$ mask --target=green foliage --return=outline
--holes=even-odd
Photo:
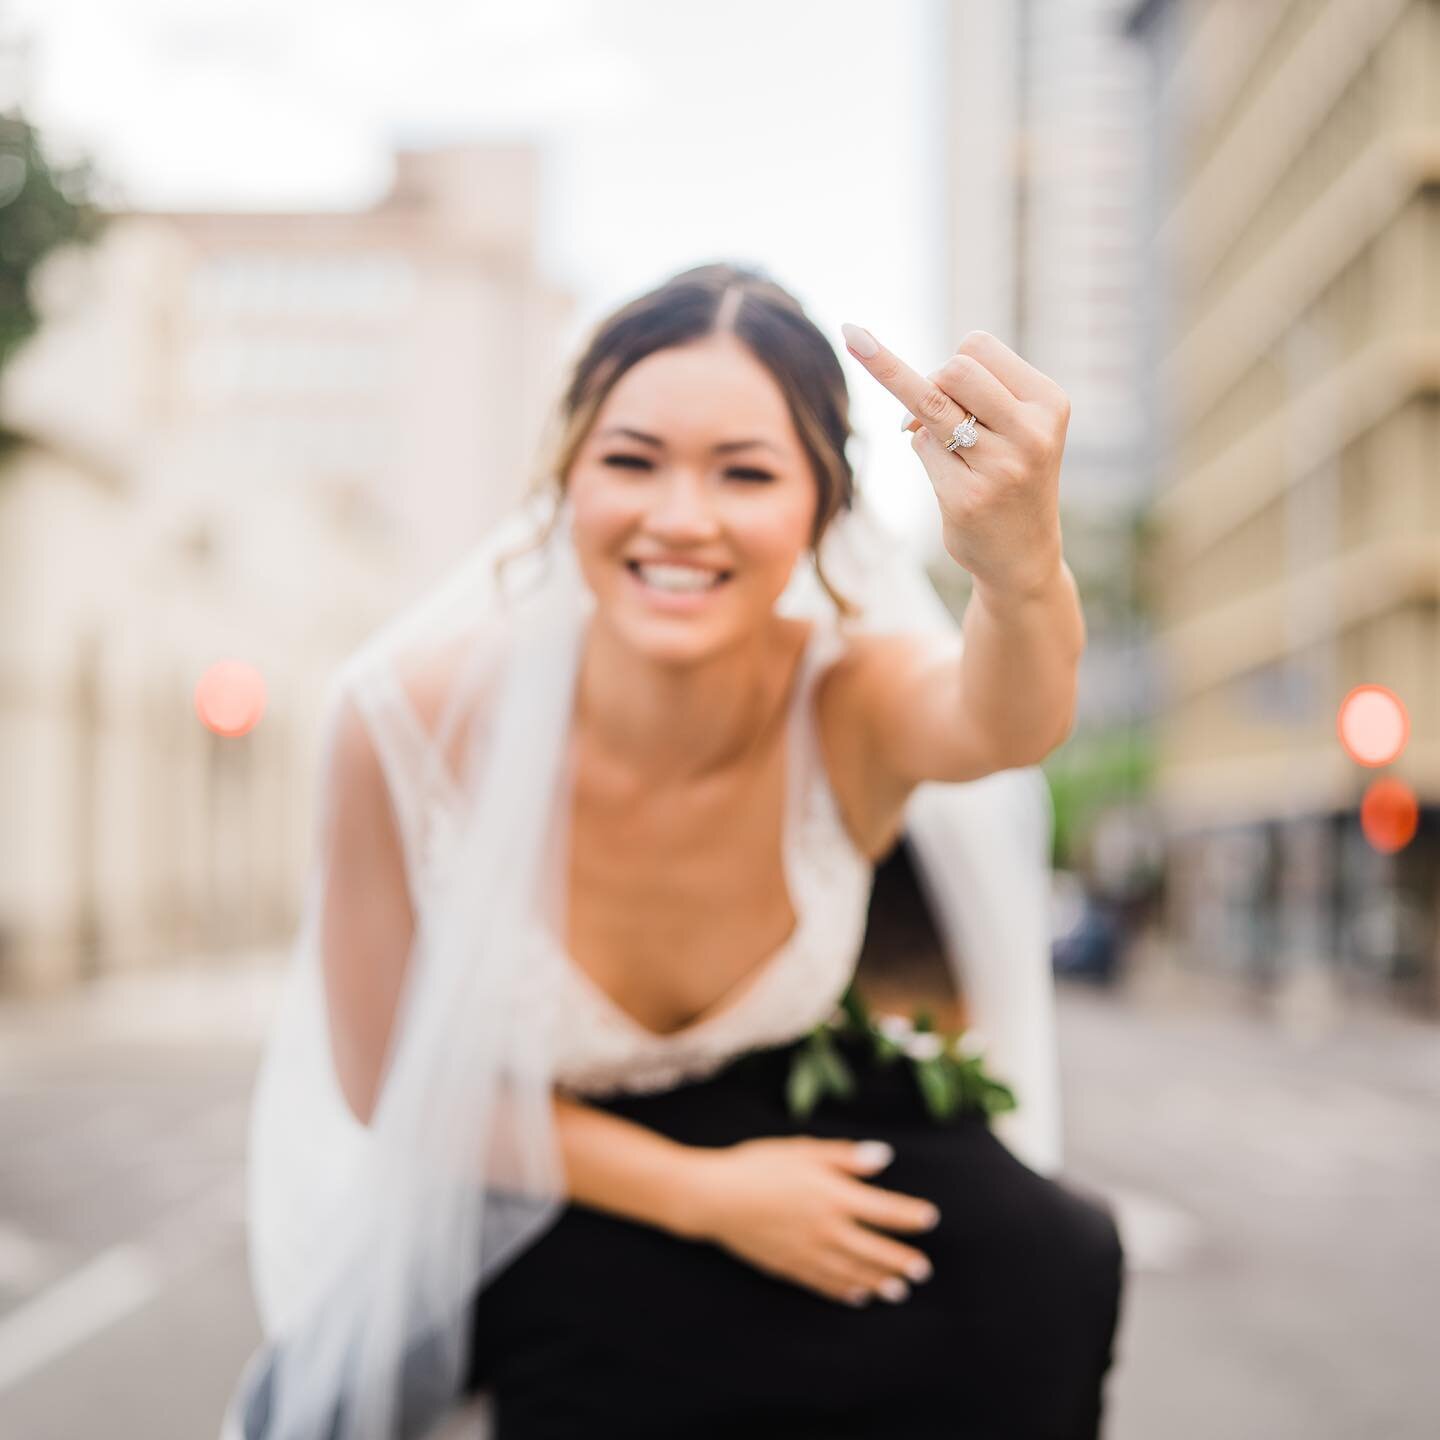
[[[1151,784],[1154,767],[1154,744],[1148,731],[1117,728],[1075,736],[1047,759],[1042,768],[1050,787],[1055,814],[1054,864],[1069,867],[1076,847],[1097,813],[1120,800],[1146,794]]]
[[[90,198],[95,176],[89,160],[66,167],[53,167],[44,154],[37,131],[19,113],[0,114],[0,369],[10,360],[21,344],[33,334],[41,321],[31,298],[31,275],[46,255],[64,243],[92,243],[104,228],[106,218]]]
[[[929,1012],[919,1011],[909,1023],[909,1038],[926,1037],[923,1047],[912,1054],[905,1037],[888,1034],[873,1019],[852,980],[834,1015],[814,1028],[793,1056],[787,1082],[787,1105],[795,1119],[807,1119],[827,1094],[844,1100],[855,1093],[857,1080],[836,1045],[836,1034],[868,1037],[876,1064],[888,1067],[904,1056],[912,1064],[919,1093],[933,1119],[944,1122],[965,1110],[979,1111],[987,1117],[1016,1108],[1018,1102],[1010,1087],[986,1071],[982,1056],[961,1051],[962,1032],[936,1032]]]
[[[845,1099],[855,1092],[856,1082],[848,1064],[836,1048],[830,1030],[822,1024],[810,1032],[805,1044],[793,1057],[787,1085],[787,1102],[792,1115],[800,1119],[808,1118],[820,1100],[829,1094]]]

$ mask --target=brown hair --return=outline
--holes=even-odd
[[[564,480],[608,393],[629,368],[653,353],[719,333],[734,333],[776,379],[787,399],[791,417],[817,482],[818,502],[810,541],[813,553],[834,515],[853,504],[855,478],[845,450],[851,435],[848,392],[841,364],[831,345],[790,293],[757,268],[718,261],[679,272],[655,289],[628,302],[596,326],[563,391],[558,409],[558,437],[547,446],[531,490],[562,497]],[[815,552],[816,577],[843,617],[854,617],[859,608],[831,587]],[[544,542],[553,530],[555,513],[533,544],[497,557],[496,574],[505,562]]]

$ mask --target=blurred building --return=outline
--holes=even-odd
[[[1144,860],[1146,809],[1138,778],[1147,763],[1148,720],[1155,704],[1148,624],[1134,583],[1137,536],[1154,475],[1146,456],[1147,431],[1135,391],[1136,358],[1144,336],[1144,296],[1136,282],[1146,167],[1147,64],[1143,47],[1125,31],[1123,0],[952,0],[946,10],[949,85],[945,88],[951,291],[947,306],[956,343],[968,329],[988,329],[1065,388],[1073,405],[1059,490],[1066,557],[1082,589],[1088,626],[1076,722],[1071,738],[1046,764],[1056,792],[1060,848],[1084,848],[1099,886],[1121,889]],[[1091,800],[1103,794],[1108,834],[1130,836],[1125,845],[1095,846],[1087,838],[1101,820]]]
[[[1263,986],[1322,977],[1333,992],[1440,1008],[1436,931],[1440,889],[1440,86],[1440,7],[1429,0],[1148,0],[1131,6],[1127,25],[1150,55],[1149,338],[1142,374],[1159,537],[1151,568],[1165,670],[1158,788],[1169,834],[1169,916],[1191,964],[1232,970]],[[1411,740],[1388,772],[1415,788],[1422,805],[1420,833],[1394,855],[1373,850],[1358,828],[1359,799],[1376,773],[1351,761],[1336,740],[1336,711],[1349,689],[1367,681],[1391,686],[1409,709]]]
[[[479,145],[399,154],[391,192],[363,213],[131,213],[115,216],[95,251],[54,254],[39,278],[46,324],[6,371],[0,399],[8,425],[29,438],[0,467],[0,777],[8,803],[0,813],[0,987],[35,988],[178,953],[274,941],[292,925],[310,839],[310,777],[324,691],[338,660],[397,607],[432,583],[525,488],[556,381],[571,299],[536,274],[537,155],[526,145]],[[267,681],[268,710],[249,736],[220,740],[199,724],[192,694],[207,665],[233,656],[256,664]]]

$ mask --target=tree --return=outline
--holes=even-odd
[[[63,167],[53,166],[46,157],[37,131],[16,108],[0,117],[0,370],[8,363],[20,345],[34,333],[41,321],[31,297],[30,281],[33,272],[49,252],[67,243],[92,243],[103,229],[107,219],[92,198],[96,173],[88,159]],[[0,454],[20,438],[0,425]]]

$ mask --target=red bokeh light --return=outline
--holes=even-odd
[[[1375,780],[1367,789],[1362,800],[1360,816],[1362,830],[1367,840],[1378,852],[1391,853],[1400,850],[1413,838],[1418,825],[1419,805],[1416,795],[1409,785],[1397,779],[1388,777]]]
[[[243,661],[229,660],[216,663],[208,667],[197,684],[195,692],[196,711],[202,723],[213,732],[228,739],[246,734],[257,724],[263,713],[266,699],[266,684],[257,668]]]
[[[1386,687],[1374,684],[1365,684],[1352,688],[1340,705],[1337,720],[1337,731],[1341,744],[1350,758],[1362,765],[1375,768],[1392,763],[1404,749],[1410,730],[1408,713],[1397,695]]]

